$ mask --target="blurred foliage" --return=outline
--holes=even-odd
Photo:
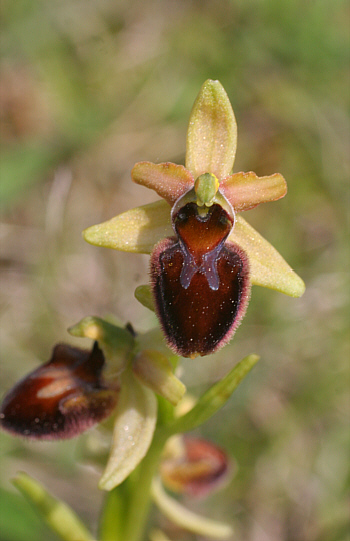
[[[349,413],[349,339],[347,335],[349,304],[345,267],[350,263],[345,241],[349,168],[349,4],[344,0],[215,0],[100,0],[19,0],[2,4],[2,54],[0,66],[1,136],[2,159],[0,196],[2,208],[1,259],[1,387],[3,392],[40,361],[48,360],[53,343],[69,339],[64,330],[89,313],[100,316],[112,314],[142,330],[154,325],[154,317],[133,299],[133,289],[147,280],[147,257],[121,254],[84,245],[80,233],[83,228],[107,219],[121,211],[157,199],[154,194],[130,183],[130,171],[135,161],[180,161],[184,160],[186,124],[193,101],[205,78],[219,79],[229,95],[237,117],[239,142],[235,170],[253,170],[259,174],[283,173],[290,191],[284,200],[249,211],[245,217],[276,246],[307,283],[307,291],[300,301],[254,287],[247,317],[231,345],[212,357],[183,362],[185,382],[196,395],[228,371],[237,360],[254,351],[263,358],[221,414],[202,429],[202,433],[229,449],[238,464],[237,474],[230,486],[207,501],[189,502],[191,507],[216,518],[235,518],[236,541],[345,541],[349,528],[347,509],[349,438],[346,417]],[[35,444],[2,435],[0,541],[49,540],[24,500],[11,491],[9,479],[19,468],[27,471],[72,506],[96,532],[101,496],[96,487],[106,443],[96,430],[74,442]],[[172,539],[191,539],[179,532],[169,530]],[[68,340],[82,346],[81,338]]]

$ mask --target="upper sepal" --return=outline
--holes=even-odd
[[[191,112],[187,135],[186,160],[186,167],[192,174],[195,179],[204,173],[213,173],[220,181],[231,173],[235,157],[237,142],[237,127],[236,122],[230,101],[224,89],[219,81],[207,80],[203,85],[196,99]]]
[[[118,385],[109,386],[104,382],[102,372],[105,360],[102,352],[95,343],[91,352],[62,344],[55,346],[50,361],[36,369],[14,386],[5,397],[1,408],[0,419],[1,427],[15,434],[37,439],[64,439],[76,436],[107,417],[116,406],[119,390]]]

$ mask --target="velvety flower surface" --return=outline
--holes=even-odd
[[[103,379],[102,370],[106,361],[96,342],[91,351],[83,350],[64,344],[55,345],[51,359],[28,375],[13,387],[5,397],[1,408],[0,419],[1,427],[15,434],[37,439],[62,439],[74,437],[109,416],[117,403],[119,391],[119,385],[110,386]]]
[[[237,131],[235,117],[226,92],[218,81],[207,80],[204,84],[194,104],[190,118],[187,136],[186,167],[171,163],[140,162],[132,169],[132,177],[135,182],[156,191],[165,200],[128,211],[102,224],[88,228],[84,233],[85,240],[95,245],[128,251],[151,253],[151,282],[155,307],[169,346],[178,354],[193,357],[214,352],[231,338],[245,312],[248,303],[251,284],[269,287],[295,297],[302,295],[305,285],[274,248],[253,229],[237,212],[248,210],[264,202],[274,201],[286,195],[286,183],[281,174],[259,177],[254,173],[231,173],[236,151]]]

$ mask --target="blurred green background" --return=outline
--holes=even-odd
[[[107,251],[84,244],[80,230],[134,206],[156,200],[157,195],[130,182],[130,170],[137,160],[184,162],[186,125],[195,95],[206,78],[220,79],[231,100],[238,123],[238,150],[234,171],[253,170],[260,175],[282,172],[290,189],[284,200],[244,213],[249,222],[274,244],[307,284],[306,294],[295,300],[265,289],[254,288],[248,313],[233,342],[216,355],[183,363],[183,379],[196,396],[246,354],[259,353],[262,359],[223,411],[198,432],[226,448],[237,463],[235,478],[222,492],[188,506],[214,518],[235,519],[235,541],[344,541],[349,533],[348,505],[350,436],[346,418],[349,414],[349,338],[346,332],[349,310],[349,290],[345,275],[350,261],[345,241],[349,166],[349,40],[350,4],[344,0],[192,0],[75,0],[19,1],[2,4],[1,113],[1,381],[2,395],[21,377],[50,356],[52,345],[60,341],[89,345],[68,336],[65,329],[84,316],[113,314],[124,322],[131,321],[137,330],[146,330],[154,324],[153,316],[133,298],[134,287],[147,281],[148,257]],[[97,429],[79,439],[62,443],[29,443],[1,433],[0,541],[48,541],[54,538],[9,483],[18,469],[33,475],[72,506],[96,533],[102,496],[96,485],[102,467],[92,457],[105,454]],[[169,526],[156,511],[153,518],[167,530],[173,540],[189,541],[194,538]]]

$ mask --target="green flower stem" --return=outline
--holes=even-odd
[[[100,520],[99,531],[100,532],[99,541],[109,541],[113,540],[117,541],[123,539],[123,532],[125,512],[128,504],[128,495],[126,489],[125,482],[106,494]]]
[[[153,478],[157,472],[163,448],[168,436],[166,432],[159,427],[155,433],[151,446],[147,454],[133,474],[130,477],[129,481],[133,484],[130,496],[124,531],[124,540],[133,541],[140,541],[143,537],[146,523],[151,503],[151,487]]]

